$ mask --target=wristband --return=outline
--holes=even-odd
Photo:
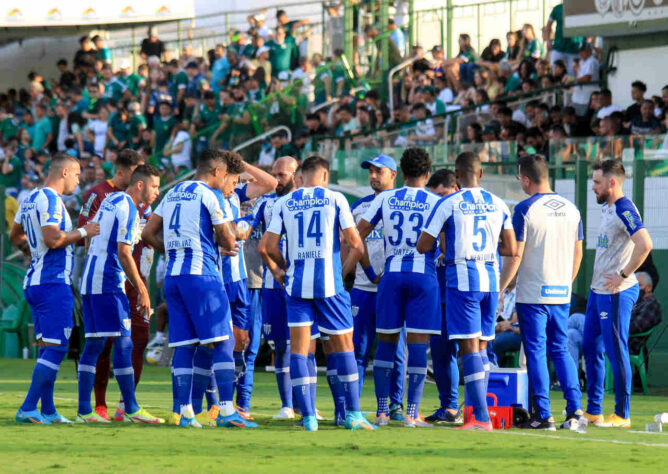
[[[626,279],[629,277],[624,273],[623,269],[619,271],[619,275],[624,279]]]
[[[82,227],[80,228],[75,229],[80,233],[82,239],[83,238],[87,237],[87,231]]]
[[[377,277],[377,275],[374,270],[372,266],[370,265],[369,267],[363,269],[363,270],[369,281],[373,283]]]

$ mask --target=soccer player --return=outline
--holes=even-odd
[[[236,153],[216,150],[205,150],[200,157],[194,180],[181,182],[168,192],[145,227],[142,238],[155,248],[166,251],[167,265],[164,287],[169,314],[169,345],[174,348],[172,363],[175,392],[179,407],[180,427],[202,427],[195,419],[191,399],[193,380],[193,360],[196,344],[212,350],[213,368],[220,399],[220,412],[216,420],[217,426],[253,428],[257,425],[240,417],[233,405],[234,378],[233,337],[230,307],[218,266],[219,254],[218,245],[228,252],[235,248],[236,233],[213,190],[222,188],[229,174],[241,174],[244,165]]]
[[[458,429],[492,431],[492,427],[488,413],[486,399],[489,364],[486,349],[487,341],[494,339],[499,286],[499,267],[498,254],[506,256],[513,254],[516,244],[508,206],[499,198],[479,186],[483,173],[480,159],[472,152],[463,152],[457,158],[455,164],[455,174],[460,191],[443,198],[431,213],[421,234],[417,246],[418,252],[425,253],[430,251],[441,232],[445,232],[446,296],[446,321],[449,340],[457,340],[462,357],[465,386],[472,400],[473,416]]]
[[[43,188],[33,190],[23,202],[16,216],[9,236],[11,241],[24,252],[30,255],[31,261],[24,282],[25,298],[31,308],[37,342],[40,348],[28,393],[16,416],[16,422],[44,424],[53,423],[72,423],[68,419],[57,413],[53,398],[53,391],[60,364],[66,354],[72,329],[73,294],[70,287],[73,262],[73,244],[83,237],[99,235],[99,223],[89,223],[73,231],[71,221],[61,197],[72,193],[79,183],[80,167],[78,160],[64,153],[57,153],[51,161],[48,177]],[[37,403],[41,398],[41,412],[37,410]]]
[[[335,358],[338,377],[345,393],[346,429],[375,429],[360,412],[358,375],[352,340],[353,325],[349,294],[344,290],[341,268],[339,235],[361,257],[364,253],[363,243],[355,227],[348,203],[343,195],[325,188],[329,180],[329,162],[316,154],[303,161],[301,169],[305,186],[282,197],[275,203],[270,224],[266,234],[266,251],[279,268],[270,267],[278,284],[285,284],[287,295],[287,314],[291,345],[290,376],[303,417],[303,428],[312,432],[318,429],[314,404],[309,387],[310,379],[307,357],[311,339],[311,327],[316,320],[320,330],[329,336],[332,351],[328,356]],[[284,233],[287,252],[286,260],[280,248],[280,239]]]
[[[407,336],[408,356],[407,364],[408,382],[406,415],[404,419],[404,427],[430,427],[419,415],[419,406],[427,371],[427,346],[430,335],[440,335],[440,323],[438,315],[438,285],[434,263],[434,244],[426,256],[419,254],[416,249],[420,230],[441,197],[423,189],[430,175],[431,161],[428,152],[421,148],[408,148],[403,152],[400,164],[405,184],[402,188],[385,191],[378,194],[358,223],[361,238],[367,238],[378,223],[383,222],[385,246],[385,269],[379,284],[376,305],[376,329],[378,340],[374,363],[375,390],[378,404],[375,425],[380,426],[388,425],[388,399],[391,374],[400,334],[405,324]],[[365,267],[365,272],[371,281],[377,280],[372,270]]]
[[[114,357],[114,373],[122,395],[125,406],[124,421],[156,424],[165,421],[151,415],[139,406],[135,397],[134,371],[131,363],[132,343],[130,336],[131,318],[128,299],[124,291],[126,277],[138,291],[137,303],[141,313],[146,314],[150,309],[149,293],[132,256],[132,248],[139,237],[138,232],[139,217],[137,207],[141,202],[150,205],[159,195],[160,175],[157,169],[149,165],[141,165],[135,169],[126,192],[121,191],[111,194],[102,201],[94,220],[100,224],[100,234],[91,239],[81,282],[83,314],[86,341],[78,367],[79,391],[79,406],[76,422],[109,422],[91,409],[90,397],[93,386],[97,359],[105,344],[105,337],[115,338]]]
[[[550,187],[547,161],[542,155],[533,154],[519,158],[519,181],[525,193],[531,196],[515,206],[512,220],[517,242],[516,251],[513,256],[505,259],[500,281],[499,294],[503,293],[517,274],[516,295],[516,305],[526,357],[533,402],[536,413],[532,420],[518,427],[522,428],[554,431],[556,427],[550,409],[549,387],[550,383],[547,354],[554,365],[567,405],[566,427],[583,416],[577,368],[567,349],[568,337],[568,325],[572,283],[577,275],[582,258],[583,227],[579,211],[569,200],[553,192]]]
[[[344,277],[355,271],[355,283],[350,293],[354,323],[353,340],[357,362],[361,394],[366,370],[376,337],[376,302],[377,284],[365,274],[363,267],[350,259],[346,259],[343,268]],[[393,189],[397,171],[396,161],[388,155],[380,155],[371,160],[364,161],[360,166],[369,171],[369,183],[374,192],[356,201],[350,208],[357,225],[379,192]],[[404,350],[405,344],[402,331],[393,362],[390,384],[389,418],[396,421],[404,421],[402,410],[404,367]],[[382,274],[385,261],[385,246],[383,234],[383,225],[380,221],[365,240],[370,265],[367,269],[376,274]],[[328,377],[331,370],[336,377],[335,367],[328,367]]]
[[[285,289],[276,281],[270,268],[274,267],[274,271],[279,270],[268,256],[266,249],[266,238],[263,237],[258,244],[258,252],[265,263],[261,300],[263,327],[263,332],[266,339],[273,342],[275,374],[282,406],[278,414],[274,415],[272,419],[291,419],[295,417],[293,406],[293,389],[290,377],[290,335],[287,316],[286,295]],[[265,234],[270,222],[274,205],[279,198],[297,189],[296,177],[299,164],[293,157],[285,156],[275,161],[272,168],[272,175],[277,181],[276,192],[262,197],[255,205],[253,228],[259,229]],[[311,329],[311,342],[309,346],[309,389],[314,396],[316,383],[315,350],[315,341],[320,335],[316,324],[312,324]],[[286,257],[286,249],[284,239],[281,239],[281,249]]]
[[[82,209],[78,218],[78,226],[80,227],[92,221],[102,201],[109,195],[115,192],[124,191],[128,186],[133,172],[138,165],[143,164],[143,159],[135,150],[125,149],[118,154],[115,164],[116,172],[112,179],[102,181],[91,188],[83,198]],[[111,352],[113,339],[109,338],[106,342],[103,350],[98,359],[94,386],[95,400],[95,412],[103,418],[109,421],[105,397],[110,374],[111,362]],[[143,366],[143,351],[137,356],[138,349],[145,344],[144,340],[148,335],[146,331],[147,324],[143,322],[144,314],[138,314],[136,304],[131,306],[132,318],[132,325],[136,326],[136,330],[130,332],[133,344],[133,355],[132,359],[137,383]],[[145,205],[139,207],[141,219],[147,209]],[[83,248],[86,239],[82,239],[76,244]],[[133,291],[129,295],[133,298]],[[141,243],[138,247],[144,247]],[[142,252],[138,248],[136,252]]]
[[[628,342],[631,311],[639,295],[639,287],[634,273],[645,260],[652,248],[652,240],[640,217],[637,207],[623,194],[622,188],[625,177],[625,169],[620,160],[606,160],[594,166],[593,189],[598,203],[603,204],[590,294],[587,305],[582,347],[586,365],[588,389],[588,404],[585,417],[596,426],[630,427],[630,400],[632,384],[632,373],[629,360]],[[615,389],[615,412],[604,420],[602,413],[605,369],[604,352],[609,359],[613,369]]]
[[[457,342],[448,338],[445,311],[446,270],[444,248],[441,248],[436,259],[436,271],[439,288],[441,331],[440,335],[431,336],[430,341],[431,354],[433,365],[433,375],[439,393],[440,407],[431,415],[425,418],[425,421],[441,423],[462,423],[458,400],[459,370],[457,362],[458,347]],[[440,196],[444,197],[458,191],[454,171],[447,169],[440,169],[431,175],[426,185],[427,189]]]

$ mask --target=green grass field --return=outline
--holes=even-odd
[[[502,472],[523,471],[540,472],[666,472],[668,468],[668,434],[639,433],[657,412],[668,410],[668,393],[646,397],[636,394],[632,400],[632,430],[590,428],[587,434],[560,431],[553,433],[512,430],[491,433],[457,432],[448,428],[412,429],[392,426],[373,432],[351,432],[333,426],[331,421],[320,422],[320,432],[306,433],[286,422],[271,421],[280,406],[273,373],[256,373],[252,411],[260,425],[255,431],[219,428],[185,429],[169,426],[142,426],[120,423],[103,426],[78,425],[60,426],[17,425],[13,417],[28,387],[34,361],[0,359],[0,472],[59,470],[66,472],[240,471],[291,472],[409,471]],[[154,414],[167,417],[171,406],[171,384],[168,368],[146,367],[138,393],[138,400]],[[56,406],[63,415],[73,418],[76,412],[76,379],[73,362],[63,362],[56,388]],[[326,417],[332,415],[332,402],[324,376],[319,376],[317,405]],[[426,384],[422,408],[425,413],[438,405],[434,384]],[[368,410],[375,408],[371,381],[364,388],[362,407]],[[553,412],[558,415],[564,406],[559,393],[553,393]],[[118,400],[117,386],[112,379],[108,400]],[[611,412],[612,396],[606,394],[606,412]]]

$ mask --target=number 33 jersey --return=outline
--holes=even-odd
[[[437,195],[421,188],[403,187],[398,189],[385,191],[378,194],[367,210],[362,219],[375,226],[379,221],[383,223],[386,259],[385,264],[385,272],[392,272],[435,273],[434,259],[436,246],[425,254],[420,254],[416,248],[421,231],[428,217],[441,198]]]
[[[447,287],[464,291],[497,292],[499,287],[499,266],[498,247],[499,237],[502,230],[513,229],[510,212],[506,204],[497,196],[481,188],[463,188],[458,192],[442,198],[427,220],[424,231],[437,239],[440,232],[445,232],[445,247],[446,283]]]
[[[280,198],[274,206],[270,223],[267,231],[280,236],[284,234],[286,238],[287,254],[286,292],[292,297],[309,299],[333,297],[344,290],[340,254],[340,229],[344,230],[355,226],[348,202],[342,194],[322,187],[310,187],[298,189]]]

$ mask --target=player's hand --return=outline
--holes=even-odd
[[[249,338],[249,331],[235,327],[233,327],[233,332],[235,340],[235,350],[244,350],[248,346],[250,341]]]
[[[605,288],[609,291],[614,293],[618,292],[619,288],[625,280],[621,275],[617,274],[613,274],[611,275],[604,275],[607,281],[604,284]]]
[[[87,237],[92,237],[96,236],[100,234],[100,226],[99,222],[90,222],[84,226],[84,230],[86,231],[87,235]]]
[[[503,313],[505,308],[504,307],[504,302],[503,293],[499,293],[497,310],[497,314]]]
[[[239,243],[235,243],[235,247],[233,250],[229,250],[229,251],[222,248],[221,248],[220,252],[222,256],[230,257],[237,256],[239,253],[241,247]]]
[[[281,269],[277,269],[279,270],[273,270],[272,273],[273,276],[275,281],[277,282],[283,287],[285,283],[285,271]]]
[[[380,280],[383,275],[383,272],[379,273],[381,274],[378,274],[376,278],[374,279],[373,284],[378,284]]]
[[[139,294],[137,308],[141,314],[149,314],[151,309],[151,303],[150,299],[149,294],[145,287],[139,290]]]

